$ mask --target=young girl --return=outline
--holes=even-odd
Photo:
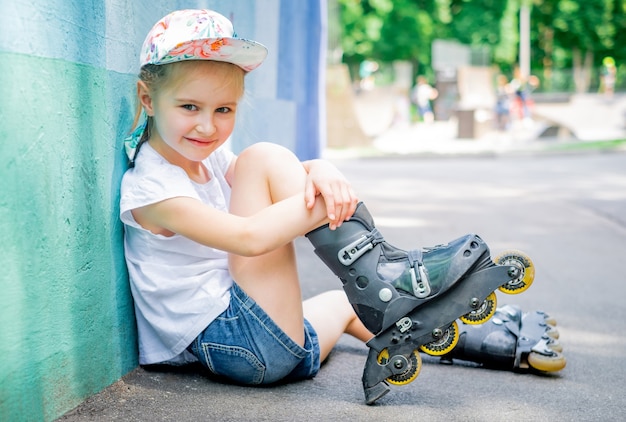
[[[267,142],[253,145],[237,156],[222,147],[233,131],[238,103],[244,91],[244,75],[260,65],[268,52],[263,45],[236,37],[230,21],[211,10],[181,10],[167,15],[153,27],[145,40],[140,58],[141,68],[137,85],[138,111],[133,134],[125,141],[131,164],[122,181],[120,210],[125,229],[125,252],[138,324],[140,364],[200,362],[213,373],[242,384],[265,384],[313,377],[341,335],[346,333],[364,341],[399,320],[418,303],[424,304],[446,289],[452,289],[460,278],[442,278],[441,265],[428,277],[428,258],[434,254],[438,262],[453,246],[405,252],[387,244],[344,177],[335,167],[320,159],[301,163],[288,149]],[[343,291],[330,291],[302,302],[292,240],[306,233],[321,259],[354,291],[351,303]],[[419,366],[417,351],[409,350],[408,359],[394,359],[393,375],[403,383],[416,377]],[[478,237],[470,236],[471,248],[486,248]],[[401,331],[409,345],[408,319],[405,315]],[[386,349],[374,357],[374,366],[382,362]],[[443,322],[449,325],[467,310]],[[378,390],[368,404],[385,392]]]
[[[335,167],[319,159],[301,163],[289,150],[270,143],[258,143],[236,156],[222,147],[233,131],[238,103],[244,92],[244,75],[261,64],[267,52],[263,45],[235,37],[230,21],[210,10],[184,10],[170,13],[155,25],[144,42],[137,91],[139,107],[136,124],[143,112],[147,117],[126,143],[132,162],[122,181],[121,218],[125,225],[125,249],[138,325],[140,364],[202,362],[213,372],[243,383],[271,383],[279,380],[312,377],[343,332],[365,341],[371,337],[352,309],[343,291],[327,292],[302,303],[292,240],[327,222],[333,230],[353,214],[358,200],[347,181]]]

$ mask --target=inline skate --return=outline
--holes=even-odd
[[[372,217],[363,203],[359,203],[354,215],[335,230],[331,230],[325,225],[306,234],[319,257],[342,281],[344,290],[357,315],[374,336],[367,344],[369,351],[362,378],[366,403],[371,404],[390,391],[389,384],[404,385],[413,381],[418,375],[422,365],[420,351],[435,356],[441,356],[453,350],[459,339],[458,319],[469,325],[480,324],[490,319],[496,311],[496,289],[513,294],[520,293],[530,286],[534,278],[534,266],[528,256],[516,251],[505,252],[493,262],[488,246],[478,235],[468,234],[446,244],[428,248],[405,251],[390,245],[376,228]]]
[[[536,311],[524,314],[518,306],[512,305],[507,305],[496,309],[493,317],[486,323],[479,325],[459,324],[459,340],[456,346],[449,352],[441,356],[441,362],[451,364],[456,359],[474,362],[488,368],[510,370],[518,372],[554,372],[563,369],[566,364],[566,360],[562,354],[563,349],[558,340],[559,334],[556,324],[556,320],[544,312]]]

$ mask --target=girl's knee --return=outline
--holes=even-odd
[[[269,142],[258,142],[247,147],[240,153],[238,159],[249,160],[253,160],[258,163],[261,160],[283,159],[288,158],[297,160],[296,156],[287,148],[281,145]]]
[[[294,153],[285,147],[280,145],[267,142],[259,142],[248,147],[241,152],[238,157],[235,172],[256,175],[253,177],[264,177],[276,182],[280,182],[281,186],[288,181],[299,181],[298,177],[302,177],[305,173],[302,165]],[[298,182],[297,186],[304,185]]]

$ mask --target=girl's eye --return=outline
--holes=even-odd
[[[198,109],[195,105],[191,104],[185,104],[181,106],[183,108],[190,111],[197,111]]]
[[[228,113],[232,111],[231,108],[227,107],[221,107],[216,109],[216,112],[221,113]]]

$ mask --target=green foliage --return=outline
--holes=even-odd
[[[613,49],[615,42],[616,26],[612,16],[612,11],[614,7],[614,0],[586,0],[582,2],[575,0],[534,0],[533,4],[531,22],[533,22],[533,41],[536,48],[535,62],[540,60],[551,52],[545,42],[546,38],[553,38],[553,47],[562,50],[561,55],[562,63],[555,63],[559,66],[566,66],[571,65],[572,57],[571,53],[576,50],[582,53],[595,53],[597,63],[603,59],[597,53],[606,52]]]
[[[626,0],[383,0],[337,0],[340,6],[342,35],[343,60],[347,63],[357,64],[366,59],[388,62],[406,60],[429,66],[431,62],[431,46],[435,39],[453,40],[477,48],[489,48],[493,63],[504,69],[512,69],[518,60],[519,38],[519,12],[522,1],[531,8],[531,60],[533,69],[572,67],[576,57],[593,57],[593,67],[599,67],[604,56],[611,55],[618,63],[626,63]]]
[[[452,17],[452,23],[449,28],[449,36],[465,44],[472,45],[487,45],[494,46],[499,43],[501,34],[500,27],[500,23],[503,18],[508,2],[500,0],[483,0],[479,1],[457,0],[450,0],[450,13]]]
[[[386,17],[380,31],[381,37],[375,45],[377,56],[383,61],[403,60],[428,62],[430,58],[430,46],[433,40],[435,25],[431,16],[427,13],[420,10],[416,11],[410,1],[406,1],[394,3],[393,8]]]
[[[439,0],[339,0],[341,15],[341,25],[343,29],[342,44],[345,62],[350,63],[360,62],[365,59],[371,59],[387,62],[398,60],[423,61],[427,63],[430,59],[430,46],[436,34],[434,30],[442,27],[441,22],[436,22]]]

